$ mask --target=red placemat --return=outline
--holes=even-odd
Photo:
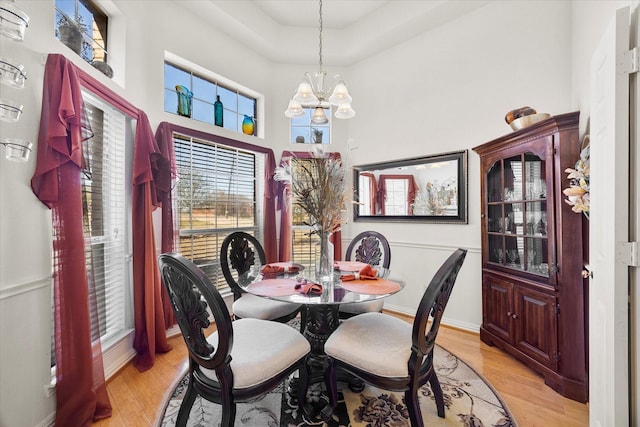
[[[349,271],[347,272],[359,271],[363,268],[369,264],[367,264],[362,262],[354,261],[335,261],[334,263],[334,267],[341,271]]]
[[[356,280],[341,283],[341,287],[349,291],[367,294],[380,295],[391,293],[398,291],[401,287],[398,283],[385,279],[379,278],[375,280]]]
[[[267,296],[281,296],[292,295],[300,293],[294,288],[297,283],[297,280],[292,278],[277,278],[273,279],[265,279],[249,284],[246,289],[249,292],[256,295]]]

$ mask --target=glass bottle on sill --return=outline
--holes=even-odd
[[[214,124],[217,126],[223,127],[223,104],[220,99],[220,95],[217,95],[217,99],[214,103]]]

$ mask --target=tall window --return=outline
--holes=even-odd
[[[100,61],[107,62],[107,40],[108,16],[91,0],[55,0],[56,18],[56,37],[73,49],[87,62]]]
[[[384,202],[385,215],[408,215],[408,196],[409,190],[408,186],[409,182],[407,179],[386,179],[386,198]]]
[[[292,261],[303,265],[314,266],[319,255],[318,250],[318,246],[319,238],[317,234],[311,234],[311,228],[308,224],[309,220],[308,214],[292,199]],[[291,170],[292,180],[299,180],[303,175],[300,170],[308,159],[298,158],[291,158]]]
[[[87,92],[83,91],[87,116],[93,135],[83,144],[84,167],[81,177],[83,226],[85,245],[85,261],[90,293],[90,315],[93,321],[92,340],[101,339],[103,351],[133,328],[131,264],[129,255],[131,251],[130,223],[131,213],[130,199],[131,168],[126,160],[128,156],[126,141],[132,139],[129,117]],[[52,347],[52,358],[56,355]]]
[[[164,111],[185,116],[200,121],[220,126],[241,133],[247,133],[251,135],[257,135],[257,98],[239,89],[233,88],[231,84],[224,84],[217,79],[195,73],[186,68],[165,61],[164,72]],[[246,125],[249,121],[253,122],[252,132],[248,133]],[[216,120],[217,108],[222,114],[221,122]]]
[[[230,147],[181,135],[174,135],[174,147],[178,172],[176,206],[179,234],[177,246],[181,254],[192,261],[202,269],[219,289],[225,288],[227,284],[220,270],[219,253],[222,242],[226,236],[235,231],[246,231],[262,240],[263,199],[264,191],[264,155]]]

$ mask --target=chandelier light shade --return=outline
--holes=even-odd
[[[322,7],[322,0],[319,0],[319,71],[314,73],[313,77],[309,72],[305,73],[305,81],[301,82],[298,87],[285,112],[285,116],[289,118],[302,116],[304,113],[302,106],[316,106],[311,121],[313,124],[324,124],[328,123],[324,108],[335,106],[337,107],[335,117],[339,119],[348,119],[355,116],[355,112],[351,106],[352,98],[349,94],[346,84],[341,75],[335,75],[328,86],[324,86],[327,75],[323,68],[322,34],[323,30]]]

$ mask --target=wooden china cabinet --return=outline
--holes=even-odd
[[[564,396],[582,402],[588,400],[587,337],[587,286],[582,276],[583,262],[583,241],[582,216],[573,212],[564,201],[563,189],[569,186],[565,168],[573,168],[579,156],[580,146],[578,134],[579,111],[552,117],[474,148],[481,161],[482,300],[483,318],[480,334],[482,342],[501,348],[543,375],[545,383]]]

